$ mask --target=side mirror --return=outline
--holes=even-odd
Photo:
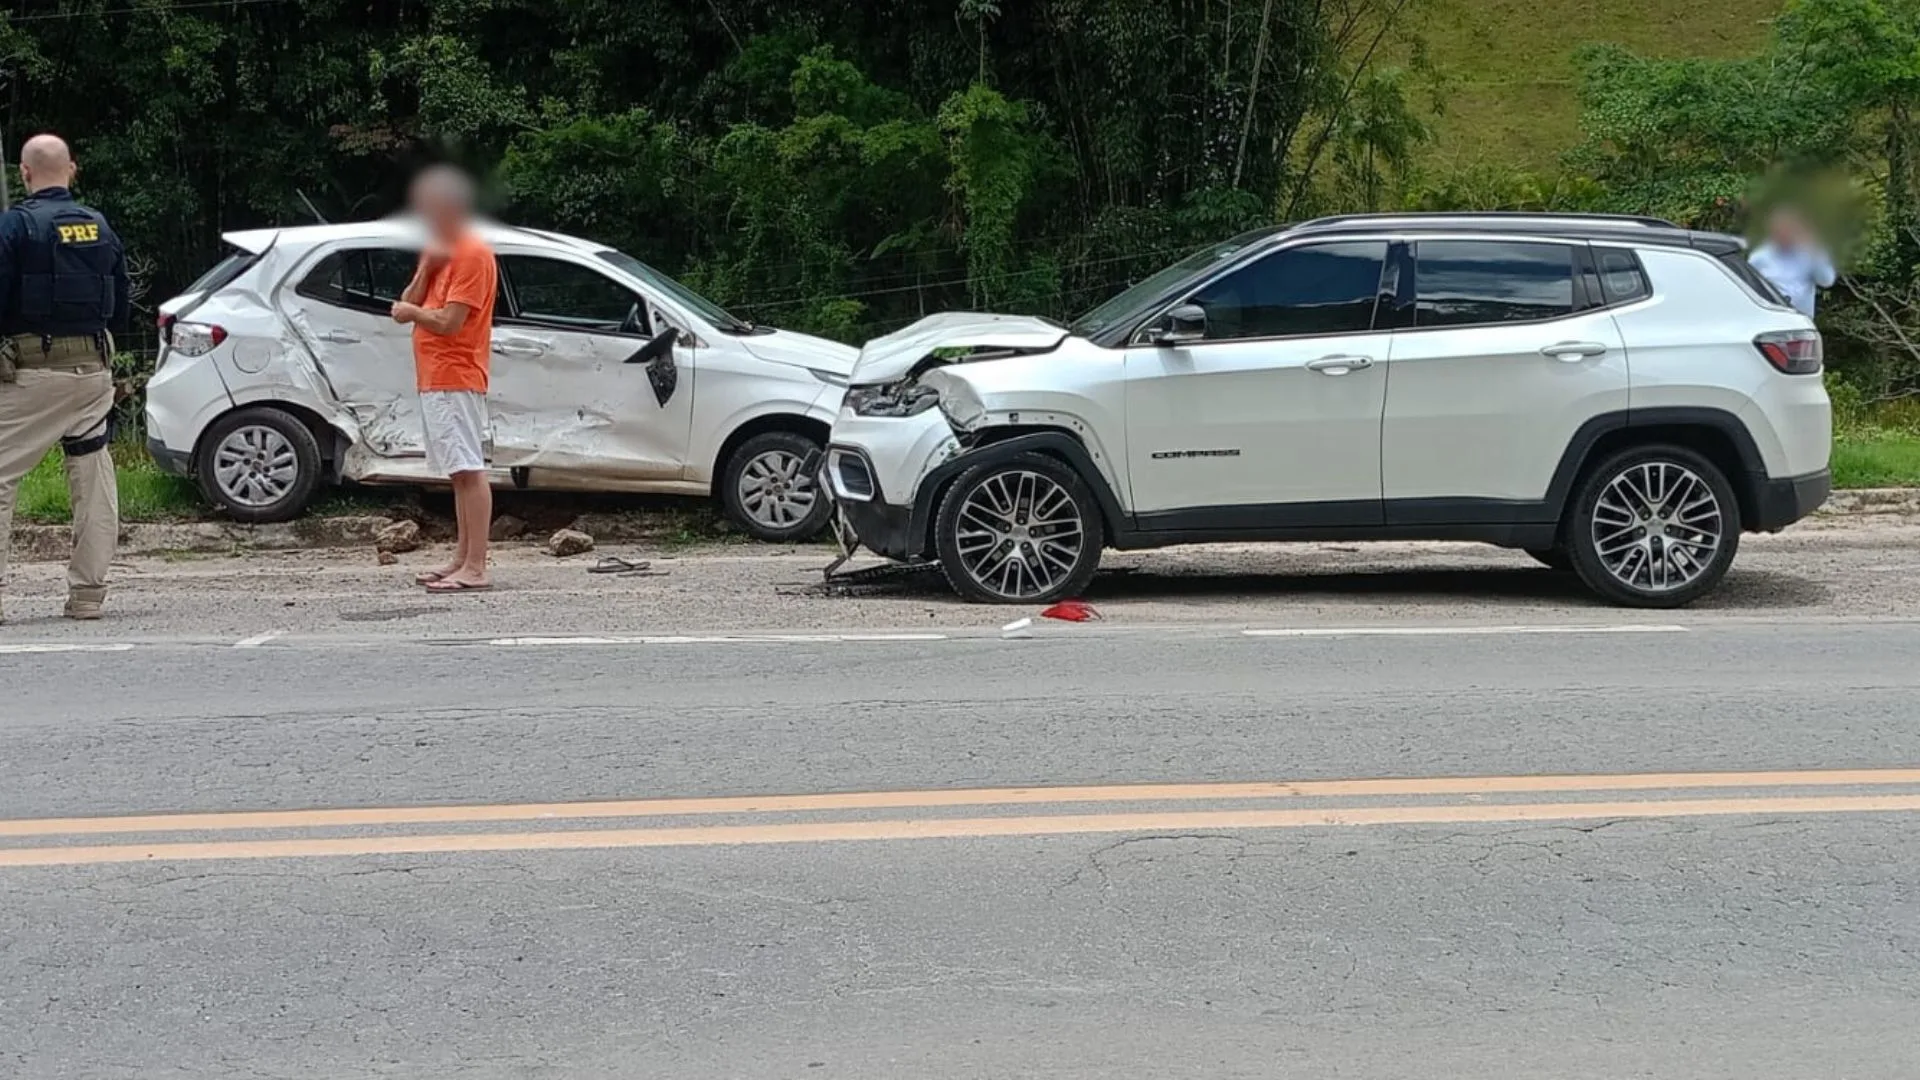
[[[1150,340],[1157,346],[1172,346],[1204,340],[1207,332],[1207,313],[1197,304],[1185,303],[1173,308],[1164,315],[1159,326],[1152,332]]]

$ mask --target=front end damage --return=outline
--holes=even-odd
[[[914,562],[927,556],[934,493],[968,464],[968,457],[1020,422],[1020,414],[991,411],[968,379],[959,376],[954,368],[1032,356],[1055,350],[1068,334],[1061,326],[1035,318],[958,313],[929,317],[893,335],[869,342],[858,359],[821,468],[821,484],[835,500],[844,555],[856,544],[893,560]]]

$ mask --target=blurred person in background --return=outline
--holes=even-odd
[[[1792,206],[1782,205],[1769,214],[1767,238],[1749,257],[1750,264],[1780,291],[1795,309],[1811,318],[1815,315],[1817,290],[1832,287],[1836,280],[1836,273],[1829,254],[1803,216]]]

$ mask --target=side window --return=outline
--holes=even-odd
[[[1610,305],[1626,303],[1646,298],[1651,292],[1643,270],[1637,259],[1630,251],[1614,248],[1596,247],[1593,252],[1596,261],[1605,302]]]
[[[1573,248],[1564,244],[1484,241],[1419,241],[1415,254],[1416,327],[1484,325],[1555,318],[1574,311]]]
[[[418,253],[402,249],[350,249],[332,253],[320,261],[296,287],[297,294],[329,304],[384,315],[399,298],[410,280],[418,260]]]
[[[634,291],[595,270],[570,262],[533,256],[508,255],[501,258],[505,278],[510,279],[517,319],[590,332],[644,335],[647,331],[644,303]]]
[[[1380,293],[1387,246],[1385,242],[1355,241],[1294,248],[1274,253],[1207,285],[1190,300],[1208,313],[1208,340],[1227,340],[1365,332],[1370,329]]]

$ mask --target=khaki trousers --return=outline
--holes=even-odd
[[[61,439],[94,436],[103,432],[115,400],[112,375],[102,368],[83,374],[70,370],[21,368],[14,383],[0,382],[0,587],[6,583],[13,511],[20,482]],[[106,449],[64,460],[73,518],[73,551],[69,568],[70,600],[98,603],[105,597],[109,567],[115,553],[119,529],[117,484],[110,452]]]

